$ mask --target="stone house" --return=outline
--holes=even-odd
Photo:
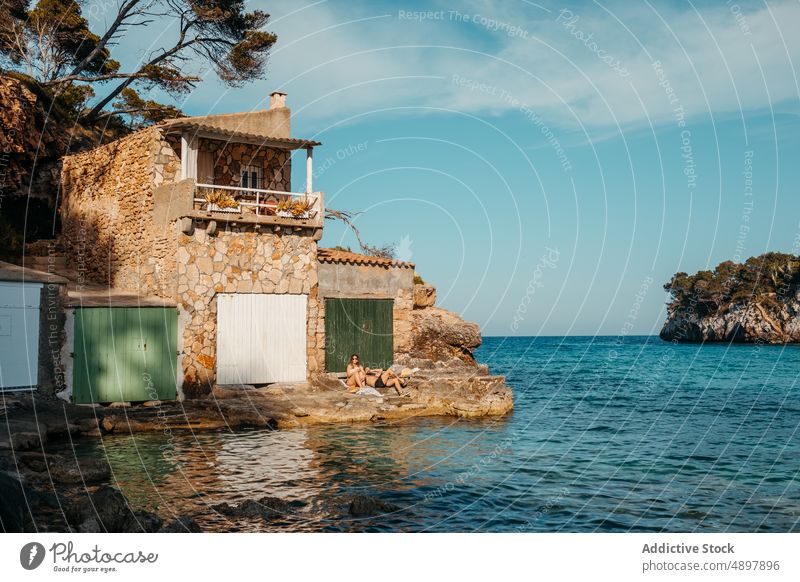
[[[176,328],[175,346],[178,353],[176,381],[188,395],[206,393],[214,382],[229,384],[303,380],[321,370],[315,323],[318,316],[317,241],[321,238],[324,214],[324,195],[312,188],[312,151],[320,142],[290,137],[290,110],[285,106],[285,93],[272,93],[269,110],[169,120],[93,150],[63,158],[61,189],[62,246],[77,279],[148,299],[153,297],[168,300],[160,317]],[[306,149],[306,185],[302,192],[291,192],[291,153]],[[132,330],[114,330],[114,336],[131,336],[131,351],[147,351],[147,338],[132,324]],[[73,317],[84,334],[95,316],[77,305]],[[111,315],[94,324],[99,335],[108,335]],[[95,368],[95,362],[75,363],[75,368]],[[136,307],[132,305],[106,305],[107,309]],[[102,336],[95,344],[104,345]]]
[[[67,315],[65,355],[72,398],[77,402],[160,400],[208,393],[215,384],[229,385],[305,381],[321,373],[342,371],[343,358],[358,350],[370,365],[386,365],[409,351],[414,284],[414,264],[318,247],[324,220],[324,194],[313,189],[312,151],[320,142],[290,136],[291,117],[283,93],[272,93],[269,110],[169,120],[93,150],[64,157],[61,182],[62,244],[74,286]],[[291,167],[293,151],[306,150],[306,183],[300,192],[292,192]]]

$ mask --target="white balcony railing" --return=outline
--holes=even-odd
[[[322,216],[323,206],[322,192],[306,193],[299,193],[264,189],[196,183],[193,200],[195,209],[221,213],[263,216],[274,216],[298,219],[316,219]],[[214,204],[209,202],[206,196],[209,193],[220,190],[230,194],[239,204],[234,207],[221,208]],[[308,206],[307,210],[301,212],[303,206]]]

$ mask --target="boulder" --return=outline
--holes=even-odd
[[[18,532],[37,531],[35,520],[40,509],[45,506],[54,509],[60,507],[60,501],[54,493],[34,489],[11,465],[6,458],[0,456],[0,532]]]
[[[4,432],[0,434],[0,449],[16,451],[25,451],[37,448],[41,448],[42,444],[42,437],[47,435],[36,432],[12,432],[11,434]]]
[[[415,284],[413,288],[413,305],[414,309],[421,309],[434,306],[436,301],[436,289],[432,285],[424,284]]]
[[[30,516],[27,508],[30,490],[20,479],[13,475],[5,472],[0,472],[0,530],[6,533],[29,531],[31,523]]]
[[[111,467],[105,459],[83,459],[77,460],[73,457],[65,457],[57,455],[47,455],[45,458],[48,472],[52,480],[59,483],[73,484],[86,483],[96,483],[109,480],[111,476]]]
[[[466,321],[455,313],[441,308],[433,307],[411,311],[411,346],[408,354],[413,358],[430,360],[434,362],[445,361],[455,358],[470,364],[475,364],[473,352],[481,343],[480,327],[474,323]]]

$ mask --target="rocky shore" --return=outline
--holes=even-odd
[[[0,523],[4,531],[187,531],[200,531],[191,516],[183,516],[167,523],[156,515],[132,508],[121,492],[105,485],[112,477],[106,461],[47,453],[48,444],[68,439],[101,438],[106,435],[181,430],[233,430],[257,427],[280,429],[329,423],[374,422],[440,415],[469,418],[507,414],[513,407],[512,393],[501,376],[489,375],[487,367],[453,358],[442,363],[418,358],[405,362],[421,368],[409,381],[410,398],[397,396],[392,389],[380,389],[381,397],[350,394],[339,379],[323,376],[308,384],[276,384],[258,388],[250,386],[217,386],[207,398],[172,402],[150,402],[131,406],[123,403],[107,406],[79,406],[33,393],[5,393],[0,410]],[[354,515],[374,510],[380,513],[383,502],[375,498],[344,501]],[[259,502],[257,509],[271,515],[276,509]],[[255,511],[251,506],[240,511]]]

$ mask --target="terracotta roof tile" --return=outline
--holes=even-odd
[[[414,263],[378,257],[351,252],[338,249],[324,248],[318,248],[318,261],[324,263],[387,267],[406,268],[415,269]]]

